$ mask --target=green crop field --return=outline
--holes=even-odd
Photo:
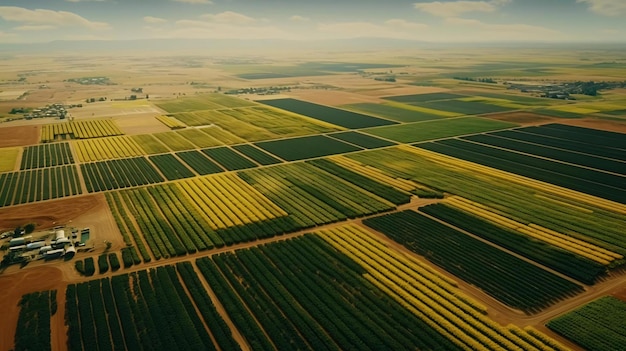
[[[369,134],[404,143],[411,143],[421,141],[444,138],[453,136],[483,132],[502,129],[513,128],[517,124],[476,117],[461,118],[420,122],[399,125],[367,129],[364,131]]]
[[[418,106],[439,110],[448,111],[458,113],[465,115],[476,115],[489,113],[502,112],[517,109],[515,108],[500,106],[493,104],[478,102],[470,102],[459,100],[443,100],[439,101],[434,101],[416,104]]]
[[[341,106],[342,108],[358,112],[381,117],[400,122],[415,122],[436,119],[441,118],[441,116],[425,112],[409,109],[405,109],[398,107],[401,104],[394,105],[367,103],[362,103],[358,104],[346,105]]]
[[[256,146],[287,161],[292,161],[318,157],[331,155],[361,150],[361,148],[344,143],[344,142],[321,135],[311,136],[264,142],[255,143]]]
[[[254,104],[251,102],[221,94],[207,94],[209,95],[204,95],[192,97],[184,97],[172,100],[159,102],[157,106],[169,113],[173,113],[188,112],[200,110],[211,110],[223,108],[231,108],[249,106]]]
[[[352,131],[347,131],[349,132],[344,132],[329,134],[330,137],[343,141],[368,149],[373,149],[377,148],[390,146],[395,145],[395,143],[385,140],[380,139],[369,135],[358,132]]]
[[[428,102],[432,101],[447,100],[456,99],[464,97],[464,95],[455,94],[449,93],[428,93],[426,94],[406,95],[398,96],[394,96],[384,97],[384,99],[392,101],[411,104],[416,103]]]
[[[376,126],[389,125],[398,123],[392,121],[378,118],[353,112],[330,107],[294,99],[277,99],[275,100],[265,100],[261,103],[271,106],[289,111],[316,119],[325,122],[351,129],[364,128]]]
[[[606,296],[591,302],[564,315],[551,320],[547,323],[547,327],[588,350],[606,351],[621,350],[626,349],[626,302],[610,296]]]

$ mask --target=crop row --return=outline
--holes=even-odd
[[[608,266],[615,260],[623,259],[623,255],[615,253],[592,244],[532,223],[527,224],[519,222],[501,215],[489,207],[482,205],[460,197],[450,197],[445,201],[450,205],[477,216],[503,227],[531,237],[549,244],[555,247],[562,249],[600,264]]]
[[[171,129],[181,129],[186,128],[186,125],[182,123],[174,118],[168,116],[160,115],[155,117],[158,121],[162,123],[166,126]]]
[[[270,153],[279,157],[284,160],[291,161],[313,158],[362,150],[361,148],[324,135],[309,136],[294,138],[269,141],[255,143],[254,145]]]
[[[573,341],[588,350],[606,351],[613,350],[622,350],[626,349],[626,335],[623,328],[626,324],[626,302],[611,296],[605,296],[589,303],[566,314],[551,320],[547,323],[547,327]]]
[[[366,225],[387,235],[396,241],[460,278],[480,288],[493,297],[510,306],[528,312],[536,311],[549,306],[566,297],[575,295],[583,290],[581,286],[557,276],[519,258],[513,256],[497,248],[413,211],[406,211],[365,220]]]
[[[197,350],[202,349],[215,350],[212,340],[179,279],[174,267],[169,266],[141,272],[115,276],[110,280],[107,278],[69,286],[66,292],[66,323],[68,327],[68,350],[98,349],[103,350],[117,349],[140,350]]]
[[[266,196],[273,202],[285,210],[289,215],[300,227],[305,228],[384,211],[392,209],[394,206],[381,199],[377,199],[364,190],[308,164],[300,163],[277,166],[260,170],[255,170],[240,172],[239,176]]]
[[[491,135],[480,135],[480,134],[462,138],[462,139],[480,143],[486,145],[522,153],[546,158],[571,164],[592,168],[597,170],[619,174],[626,175],[626,169],[624,162],[609,159],[599,156],[588,155],[552,147],[503,138]]]
[[[372,149],[390,146],[395,145],[395,143],[372,136],[358,132],[354,131],[348,131],[344,132],[329,134],[330,137],[353,144],[363,148]]]
[[[176,155],[200,175],[205,175],[210,174],[219,173],[224,171],[219,165],[198,151],[194,150],[190,151],[180,152],[176,153]]]
[[[62,165],[73,164],[74,160],[68,143],[61,143],[57,144],[51,144],[31,146],[24,149],[20,169],[25,170],[37,168],[50,167]]]
[[[593,261],[565,250],[553,246],[548,243],[536,240],[528,236],[506,228],[500,227],[478,216],[473,215],[445,204],[435,204],[420,208],[420,211],[444,221],[456,227],[488,240],[500,246],[517,253],[575,279],[589,285],[594,284],[597,279],[606,273],[606,267]]]
[[[139,233],[128,214],[129,212],[125,208],[120,195],[118,192],[107,192],[106,195],[107,202],[126,245],[127,245],[127,248],[121,250],[124,257],[124,252],[129,251],[135,264],[140,264],[142,259],[144,262],[150,262],[151,258],[143,242]],[[136,250],[132,246],[134,242],[141,255],[141,259],[138,258]],[[130,239],[131,235],[133,240]]]
[[[220,147],[216,148],[205,149],[201,151],[221,165],[227,170],[231,171],[244,169],[258,167],[255,163],[233,150],[227,147]]]
[[[84,120],[52,124],[43,126],[41,137],[42,142],[50,142],[56,140],[58,136],[64,139],[84,139],[111,136],[122,135],[123,133],[112,119],[101,119],[99,120]]]
[[[14,350],[40,350],[42,351],[51,350],[51,316],[55,314],[57,309],[57,290],[30,293],[22,296],[19,305],[20,309],[14,341]]]
[[[166,187],[150,187],[149,190],[145,188],[130,190],[121,193],[125,205],[139,227],[137,232],[141,234],[156,259],[179,255],[184,255],[188,252],[213,248],[218,240],[212,232],[204,229],[205,222],[201,218],[192,218],[189,211],[180,212],[186,207],[177,207],[176,196]],[[133,226],[132,222],[126,224]]]
[[[319,159],[306,162],[309,163],[348,182],[353,184],[366,190],[396,205],[404,204],[409,202],[411,195],[400,190],[396,190],[394,187],[382,184],[375,180],[368,177],[352,171],[325,159]]]
[[[329,349],[363,350],[386,349],[455,349],[455,346],[361,277],[362,269],[316,236],[308,235],[297,238],[227,254],[198,259],[197,265],[222,303],[227,312],[252,349],[259,350],[288,349],[308,349],[312,350]]]
[[[261,165],[268,165],[275,164],[283,162],[282,161],[273,156],[266,152],[250,144],[243,144],[241,145],[237,145],[232,147],[233,149],[256,162]]]
[[[333,124],[350,129],[354,129],[388,125],[397,124],[396,122],[348,111],[294,99],[277,99],[275,100],[268,100],[260,101],[264,104],[282,109]]]
[[[429,326],[463,349],[511,350],[522,349],[527,350],[546,349],[546,345],[530,343],[527,333],[521,332],[519,336],[512,332],[510,327],[503,327],[488,318],[485,314],[486,308],[459,291],[454,282],[433,270],[431,267],[417,259],[402,255],[375,238],[364,229],[354,226],[345,226],[319,232],[322,238],[365,270],[363,277],[368,281],[391,297]]]
[[[255,106],[253,107],[207,111],[199,111],[176,114],[175,116],[189,125],[199,126],[206,125],[213,125],[212,127],[200,129],[225,144],[242,143],[246,141],[257,141],[305,135],[315,134],[337,130],[337,128],[304,118],[295,114],[264,106]],[[229,134],[215,133],[219,130]]]
[[[113,160],[84,164],[80,165],[83,176],[88,192],[93,192],[123,188],[134,186],[151,184],[164,181],[163,179],[145,157],[140,157],[136,158]]]
[[[46,168],[34,170],[0,174],[0,207],[58,198],[68,196],[81,194],[82,190],[76,168],[73,166],[59,166],[61,167]]]
[[[163,154],[161,155],[149,156],[149,158],[165,177],[169,180],[173,180],[187,178],[195,176],[192,172],[179,161],[174,155],[170,154]]]
[[[76,147],[78,158],[81,162],[87,162],[130,157],[143,155],[144,151],[132,137],[126,136],[121,136],[119,137],[104,138],[76,141],[74,144]]]
[[[626,161],[626,150],[622,150],[590,143],[586,142],[563,139],[548,137],[544,135],[538,134],[542,127],[526,127],[513,130],[504,131],[489,133],[491,135],[549,147],[561,149],[579,153],[603,157],[616,160]],[[535,135],[533,131],[538,131]]]
[[[579,142],[599,146],[622,150],[626,149],[626,142],[624,142],[624,134],[622,133],[573,126],[560,124],[547,124],[537,127],[528,127],[523,129],[523,131],[555,138]]]
[[[377,150],[350,155],[349,158],[369,167],[373,167],[393,177],[416,181],[436,190],[451,193],[498,210],[501,214],[522,223],[534,223],[548,229],[562,233],[624,255],[626,248],[621,230],[623,216],[626,212],[626,206],[618,203],[538,181],[514,174],[410,146],[401,146],[394,148]]]
[[[472,162],[517,174],[607,199],[626,204],[626,177],[615,174],[606,173],[575,165],[567,164],[525,154],[500,149],[457,139],[448,139],[446,140],[416,145],[419,147]]]

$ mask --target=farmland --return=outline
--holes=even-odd
[[[101,137],[122,135],[122,132],[112,119],[102,119],[100,120],[91,120],[62,123],[51,124],[43,126],[41,134],[41,142],[51,142],[56,140],[79,139],[97,138]]]
[[[22,158],[20,169],[23,170],[73,164],[74,160],[69,147],[69,143],[59,143],[55,144],[33,146],[25,148]]]
[[[256,146],[287,161],[292,161],[318,157],[361,150],[361,148],[321,135],[316,136],[311,136],[288,139],[255,143]]]
[[[14,171],[18,157],[20,152],[20,148],[12,147],[14,148],[4,148],[0,149],[0,172]]]
[[[252,103],[239,99],[219,94],[212,94],[199,97],[169,100],[160,102],[156,105],[169,113],[174,113],[187,112],[199,110],[212,110],[224,108],[229,108],[249,106],[253,104]]]
[[[404,143],[410,143],[420,141],[443,138],[457,135],[470,134],[492,130],[505,129],[517,126],[511,123],[482,118],[471,117],[448,120],[436,120],[376,128],[368,129],[364,132],[384,138]]]
[[[399,213],[366,220],[364,224],[384,233],[413,251],[425,256],[429,261],[441,267],[462,279],[478,286],[492,296],[510,306],[528,312],[547,307],[554,302],[582,291],[582,287],[547,272],[447,226],[412,211],[404,211]]]
[[[133,138],[126,136],[119,136],[121,137],[102,138],[76,141],[74,144],[77,150],[78,158],[81,162],[89,162],[137,156],[141,156],[145,152]]]
[[[371,149],[396,145],[392,142],[388,141],[377,138],[372,136],[357,132],[351,131],[346,132],[336,133],[329,135],[333,138],[341,140],[364,148]]]
[[[64,197],[81,194],[82,190],[79,183],[79,178],[75,166],[59,166],[55,167],[41,169],[7,173],[0,174],[0,206],[8,206]]]
[[[626,302],[610,296],[606,296],[589,303],[562,316],[560,316],[548,322],[547,326],[551,329],[589,350],[599,350],[597,351],[622,349],[626,347],[626,337],[624,333],[626,310]]]
[[[245,141],[256,141],[313,134],[337,130],[338,128],[318,121],[295,114],[266,106],[259,105],[252,107],[191,112],[176,114],[177,118],[189,125],[196,126],[215,125]]]
[[[262,101],[264,104],[300,114],[349,129],[354,129],[378,126],[396,124],[397,122],[391,121],[344,110],[332,108],[299,100],[291,99],[278,99],[276,100],[268,100]]]
[[[103,56],[58,53],[46,60],[9,51],[3,56],[0,89],[21,89],[28,94],[17,100],[0,102],[0,230],[35,229],[22,246],[5,235],[0,256],[0,350],[103,350],[206,350],[561,350],[606,349],[623,343],[621,313],[626,292],[626,243],[624,236],[626,157],[623,75],[620,50],[537,49],[472,47],[451,51],[439,47],[354,51],[347,45],[338,51],[301,50],[299,42],[287,51],[259,55],[264,39],[245,47],[246,55],[221,52],[218,45],[196,56],[179,41],[181,50],[172,55],[108,52]],[[60,226],[75,244],[62,259],[40,259],[39,241],[51,242]],[[573,85],[615,85],[592,96],[572,90],[568,99],[538,97]],[[111,85],[78,85],[73,80],[79,70],[109,77]],[[26,116],[53,103],[67,110],[66,116]],[[392,20],[377,25],[397,31],[409,23]],[[294,15],[293,28],[307,22]],[[246,26],[273,26],[260,20]],[[383,40],[392,47],[403,40]]]
[[[503,170],[515,173],[622,203],[626,203],[625,172],[621,160],[612,160],[601,157],[581,154],[576,151],[569,151],[558,148],[512,140],[489,135],[476,135],[460,139],[451,139],[417,145],[423,148]],[[575,141],[589,149],[597,147],[610,148],[611,146],[619,148],[623,146],[618,134],[606,132],[602,133],[582,128],[576,128],[557,125],[549,125],[545,127],[530,127],[548,136],[573,135],[564,145],[570,140]],[[555,139],[549,137],[547,143],[553,143]],[[585,131],[590,133],[587,137]]]
[[[397,105],[365,103],[349,105],[341,106],[343,108],[370,115],[383,117],[389,119],[399,122],[417,122],[442,118],[439,115],[426,112],[419,111],[415,109],[397,107]]]
[[[82,164],[80,165],[88,192],[93,192],[102,191],[155,183],[163,181],[163,178],[159,175],[151,164],[143,157],[123,159]]]

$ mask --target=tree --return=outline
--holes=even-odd
[[[28,234],[33,233],[36,227],[37,226],[33,223],[29,223],[24,226],[25,233]]]

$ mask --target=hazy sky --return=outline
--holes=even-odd
[[[0,42],[45,42],[55,40],[171,38],[189,38],[294,39],[303,40],[336,38],[375,37],[407,39],[442,42],[469,41],[626,41],[626,0],[471,0],[455,1],[391,0],[2,0],[0,8]]]

